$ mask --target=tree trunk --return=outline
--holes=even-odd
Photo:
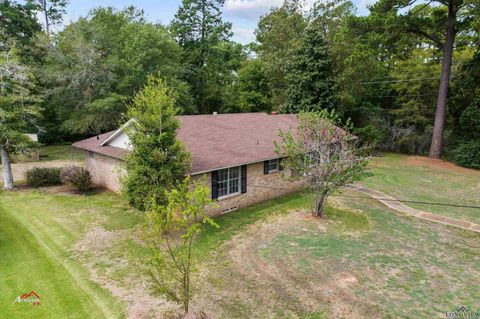
[[[10,190],[14,188],[13,181],[13,176],[11,168],[10,158],[8,153],[0,144],[0,155],[2,163],[3,171],[3,178],[4,184],[3,188],[6,190]]]
[[[317,196],[315,206],[314,216],[322,218],[325,217],[325,211],[324,213],[326,201],[328,196],[328,191],[324,191],[326,192],[323,192]]]
[[[451,2],[448,4],[448,12],[445,43],[443,48],[444,54],[442,64],[442,68],[437,103],[434,126],[432,137],[432,141],[429,156],[436,159],[440,158],[442,149],[444,125],[445,122],[449,83],[450,77],[455,37],[456,32],[455,30],[455,26],[457,10],[457,6]]]
[[[48,6],[46,0],[43,0],[42,5],[43,12],[45,19],[45,27],[47,35],[50,35],[50,26],[48,14]]]

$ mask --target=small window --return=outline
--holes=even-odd
[[[274,172],[279,170],[279,159],[275,159],[273,160],[269,160],[268,163],[268,172]]]
[[[94,158],[94,153],[90,151],[88,151],[88,157],[93,158]]]
[[[235,194],[240,192],[240,167],[234,167],[232,168],[223,169],[218,171],[218,197],[221,197],[230,195]]]

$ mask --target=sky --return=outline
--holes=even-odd
[[[81,16],[85,16],[93,8],[100,6],[111,6],[120,9],[133,5],[139,9],[143,9],[148,20],[154,22],[160,22],[167,25],[173,18],[177,10],[181,3],[181,0],[105,0],[101,1],[87,0],[70,0],[64,23],[78,19]],[[281,5],[284,0],[225,0],[225,4],[223,10],[223,16],[226,21],[232,22],[232,30],[234,34],[233,40],[246,44],[255,40],[254,31],[256,27],[260,16],[268,12],[273,7],[277,7]],[[364,15],[368,13],[367,5],[375,3],[375,0],[352,0],[358,9],[357,14]],[[313,2],[313,0],[305,0],[307,4]]]

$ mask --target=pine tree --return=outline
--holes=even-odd
[[[334,109],[336,105],[335,88],[332,78],[332,65],[328,51],[327,44],[322,35],[315,25],[311,25],[306,29],[302,43],[291,59],[287,67],[287,74],[286,76],[288,84],[287,95],[287,101],[283,111],[290,113],[297,113],[300,111],[316,111],[324,109]]]
[[[222,21],[221,10],[225,0],[183,0],[182,4],[179,9],[172,24],[172,30],[179,43],[184,49],[184,59],[186,67],[186,80],[192,86],[194,98],[197,102],[197,108],[200,113],[210,113],[210,106],[209,97],[217,94],[210,92],[216,90],[218,85],[217,77],[227,73],[221,71],[222,63],[222,48],[219,44],[228,41],[232,35],[231,28],[231,23]]]
[[[190,156],[181,143],[175,139],[179,123],[175,116],[178,110],[176,106],[176,94],[165,83],[162,79],[150,76],[143,90],[136,94],[132,103],[128,108],[128,115],[132,120],[132,124],[127,132],[133,147],[127,158],[126,167],[127,175],[124,180],[124,191],[131,205],[143,210],[148,209],[152,203],[152,198],[156,204],[161,205],[166,204],[166,193],[183,180],[190,167]]]

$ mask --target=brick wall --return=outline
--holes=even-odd
[[[268,174],[264,174],[263,166],[263,162],[247,165],[247,192],[243,194],[238,194],[218,200],[217,203],[218,207],[209,209],[207,213],[211,216],[220,214],[226,210],[237,207],[241,208],[292,192],[294,189],[298,188],[298,182],[290,180],[283,179],[280,172],[271,172]],[[203,173],[205,174],[194,175],[192,178],[197,181],[203,180],[210,189],[211,185],[211,173]],[[283,189],[274,189],[276,188],[285,188]]]
[[[120,176],[124,174],[123,163],[121,160],[96,153],[86,151],[85,154],[86,168],[91,174],[93,183],[99,185],[103,186],[117,193],[121,192]]]
[[[211,216],[222,214],[225,210],[245,207],[254,204],[292,192],[298,187],[298,182],[290,180],[285,180],[280,172],[271,172],[268,174],[264,174],[263,167],[263,162],[247,165],[247,192],[243,194],[237,194],[227,197],[219,199],[216,203],[218,207],[208,209],[208,214]],[[123,161],[110,157],[95,153],[85,152],[86,166],[92,176],[92,180],[95,184],[103,186],[117,193],[121,191],[119,176],[125,173],[123,166]],[[211,185],[211,172],[195,175],[191,178],[196,181],[203,181],[210,189]]]

